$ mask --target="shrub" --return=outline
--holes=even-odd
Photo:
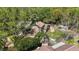
[[[49,37],[54,38],[52,39],[57,39],[64,38],[65,37],[65,33],[64,33],[60,31],[57,31],[53,32],[49,32],[47,33]]]
[[[70,39],[65,41],[67,44],[74,45],[74,39]]]
[[[4,45],[5,43],[2,39],[2,37],[0,37],[0,50],[4,50]]]
[[[34,38],[28,37],[23,37],[15,36],[14,39],[14,44],[17,49],[17,50],[24,51],[29,50],[27,51],[32,50],[33,50],[39,46],[41,45],[40,41],[44,35],[44,33],[42,32],[41,32],[37,33],[37,34]]]

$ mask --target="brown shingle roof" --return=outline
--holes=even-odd
[[[37,51],[53,51],[53,48],[49,46],[44,46],[40,47],[41,48],[34,50]]]
[[[34,51],[53,51],[53,48],[52,47],[47,45],[48,44],[41,44],[43,45]]]
[[[79,51],[79,47],[73,46],[69,48],[64,51]]]
[[[67,44],[64,45],[58,48],[54,49],[50,46],[46,45],[43,45],[34,51],[79,51],[79,48],[75,46]]]

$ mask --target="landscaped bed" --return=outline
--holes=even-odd
[[[56,30],[55,32],[48,32],[47,35],[51,38],[58,40],[64,38],[66,36],[65,33],[64,33],[60,31]]]
[[[10,48],[8,48],[8,50],[12,50],[13,52],[13,48],[15,50],[24,51],[28,51],[36,49],[38,46],[41,46],[41,42],[40,42],[42,38],[43,36],[44,38],[44,33],[42,32],[41,32],[37,33],[37,34],[34,38],[30,37],[18,36],[12,36],[11,38],[14,44],[14,47]]]

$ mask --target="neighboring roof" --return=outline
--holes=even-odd
[[[42,44],[42,46],[37,48],[35,51],[53,51],[53,48],[49,46],[46,44]]]
[[[75,46],[67,44],[64,45],[58,48],[54,49],[50,46],[43,44],[45,45],[43,45],[35,50],[36,51],[79,51],[79,48]]]
[[[42,27],[44,26],[44,23],[40,21],[36,22],[36,25],[41,28]]]
[[[48,46],[49,47],[43,46],[36,50],[37,51],[52,51],[52,48]]]
[[[54,50],[55,51],[64,51],[69,48],[73,46],[72,45],[66,44]]]
[[[60,42],[52,46],[52,48],[56,49],[66,44],[64,42]]]
[[[79,51],[79,47],[73,46],[69,48],[64,51]]]

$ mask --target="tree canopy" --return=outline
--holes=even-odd
[[[0,47],[2,47],[3,43],[2,44],[3,40],[1,40],[2,39],[8,36],[15,35],[16,35],[20,32],[21,32],[26,29],[30,27],[35,24],[36,21],[41,21],[45,23],[51,23],[56,25],[60,25],[59,24],[68,26],[70,30],[71,29],[74,28],[78,30],[79,33],[79,8],[72,7],[74,8],[70,7],[68,8],[64,7],[63,9],[63,7],[57,8],[59,7],[54,8],[48,7],[44,8],[46,7],[36,7],[38,8],[32,7],[27,8],[29,7],[19,7],[21,8],[17,7],[9,7],[11,8],[7,7],[2,8],[4,7],[0,8],[0,43]],[[31,42],[31,43],[33,42],[29,41],[27,42]],[[26,39],[25,37],[24,41]],[[21,42],[20,44],[22,44]],[[25,45],[27,45],[26,43]]]

